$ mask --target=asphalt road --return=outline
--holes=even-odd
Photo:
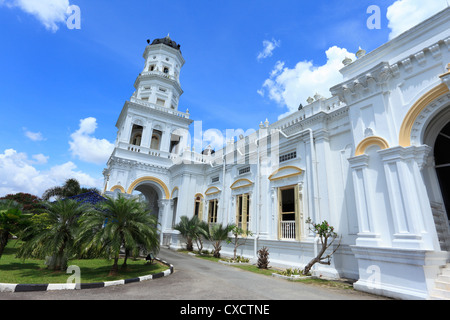
[[[256,300],[260,301],[267,300],[384,300],[385,298],[352,290],[326,288],[315,285],[293,282],[277,278],[260,275],[245,271],[237,268],[179,253],[166,249],[161,249],[159,257],[174,265],[175,272],[169,276],[144,282],[94,289],[17,293],[0,293],[0,300],[155,300],[202,301],[225,300],[241,301]]]

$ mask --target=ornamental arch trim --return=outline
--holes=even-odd
[[[213,187],[215,186],[209,188],[205,191],[205,195],[213,195],[219,193],[221,190],[216,187]]]
[[[280,168],[273,172],[268,178],[270,181],[274,181],[284,179],[295,176],[301,175],[303,172],[304,171],[300,168],[295,166],[286,166],[281,168]],[[277,175],[282,172],[284,171],[288,171],[288,173],[284,175]]]
[[[253,182],[248,179],[244,179],[239,179],[234,182],[230,187],[233,191],[234,190],[251,186],[252,184],[253,186]]]
[[[441,84],[437,86],[430,90],[417,100],[409,110],[404,119],[400,129],[399,138],[399,145],[403,147],[407,147],[411,146],[411,138],[414,125],[422,112],[429,105],[434,101],[445,94],[450,92],[449,88],[445,83],[441,83]]]
[[[114,186],[109,190],[112,192],[117,191],[115,190],[120,190],[121,193],[125,193],[125,189],[121,186],[120,185],[116,185]]]
[[[376,136],[372,136],[366,138],[359,143],[357,147],[355,152],[355,156],[359,156],[364,154],[367,148],[373,145],[379,146],[382,150],[387,149],[389,149],[389,145],[387,141],[383,138]]]
[[[131,184],[127,191],[128,194],[131,194],[136,187],[140,184],[148,181],[156,183],[162,190],[166,199],[170,199],[171,197],[169,189],[163,181],[157,178],[148,176],[147,177],[143,177],[136,180]]]

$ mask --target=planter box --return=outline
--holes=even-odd
[[[312,278],[312,276],[295,275],[289,276],[283,275],[276,273],[272,273],[272,276],[292,281],[295,280],[301,279],[305,279]]]
[[[231,262],[220,260],[219,261],[219,262],[224,264],[231,265],[252,265],[252,263],[248,262]]]

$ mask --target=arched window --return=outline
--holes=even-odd
[[[202,221],[203,216],[202,218],[203,208],[203,204],[202,197],[198,196],[195,199],[194,215],[198,217],[200,221],[201,219]]]
[[[140,133],[139,133],[135,135],[132,140],[132,144],[138,146],[140,146],[142,137]]]
[[[250,214],[250,195],[248,194],[242,194],[237,196],[236,201],[237,199],[236,214],[236,222],[237,226],[241,228],[245,231],[247,231],[249,226]]]
[[[160,144],[162,133],[161,131],[157,130],[153,130],[153,132],[151,140],[151,144],[150,148],[154,150],[160,150]]]
[[[131,137],[130,136],[130,141],[129,143],[136,146],[140,146],[142,137],[143,127],[139,125],[134,124],[132,128]]]
[[[218,203],[218,199],[214,199],[209,201],[208,214],[208,223],[211,224],[217,223],[217,219]]]

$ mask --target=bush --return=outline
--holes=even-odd
[[[259,269],[268,269],[269,263],[269,251],[267,247],[264,247],[258,251],[258,258],[257,265]]]

